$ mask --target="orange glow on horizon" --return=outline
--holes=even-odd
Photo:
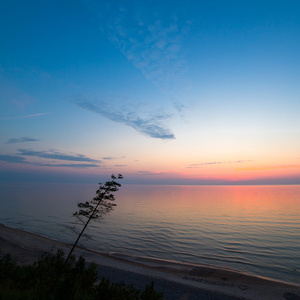
[[[290,214],[292,207],[298,207],[300,186],[289,186],[288,190],[285,186],[218,186],[217,188],[214,186],[182,186],[175,186],[170,187],[166,186],[156,189],[146,186],[141,186],[135,189],[134,198],[131,193],[126,194],[130,189],[124,191],[121,205],[126,207],[126,201],[137,201],[138,205],[137,208],[139,216],[142,212],[142,217],[153,216],[153,211],[160,207],[160,217],[165,212],[173,215],[174,219],[183,221],[186,219],[196,219],[198,223],[200,215],[204,220],[207,215],[211,219],[226,215],[227,220],[238,216],[243,216],[246,220],[250,214],[256,215],[259,219],[265,220],[265,216],[269,214],[269,219],[278,220],[283,221],[286,215]],[[146,202],[147,209],[141,210],[139,206],[143,204],[143,200],[146,196],[151,198],[151,202]],[[205,204],[213,201],[218,210],[213,206]],[[170,206],[173,207],[170,213]]]

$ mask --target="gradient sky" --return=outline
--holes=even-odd
[[[0,177],[2,182],[23,181],[44,181],[97,182],[101,177],[122,173],[127,183],[189,184],[252,183],[300,183],[300,2],[271,0],[207,1],[111,1],[102,0],[62,1],[34,1],[0,1],[0,122],[1,126]]]

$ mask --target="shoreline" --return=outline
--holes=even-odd
[[[223,295],[221,298],[216,297],[211,299],[222,299],[225,295],[231,299],[270,299],[279,300],[300,299],[300,285],[294,285],[283,282],[250,275],[233,270],[189,263],[182,263],[146,257],[131,256],[118,252],[103,253],[90,249],[78,247],[73,253],[78,256],[81,255],[89,262],[94,261],[99,267],[99,273],[103,275],[102,268],[107,274],[112,274],[121,281],[125,278],[136,277],[135,284],[147,279],[157,281],[158,285],[163,282],[163,289],[168,284],[181,286],[182,295],[178,295],[178,299],[199,299],[190,297],[193,288],[194,289],[216,294]],[[17,229],[10,228],[0,223],[0,257],[3,257],[6,253],[10,253],[20,264],[30,264],[36,261],[43,252],[51,252],[55,253],[57,249],[62,249],[66,254],[70,250],[70,245],[36,234]],[[191,292],[186,292],[189,288]]]

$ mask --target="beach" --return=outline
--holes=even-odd
[[[182,300],[203,299],[273,299],[293,299],[295,300],[300,299],[300,286],[288,284],[283,282],[253,276],[232,270],[228,269],[223,269],[210,266],[176,262],[165,260],[144,257],[130,256],[123,253],[112,252],[108,253],[102,253],[89,249],[80,248],[75,249],[75,255],[81,255],[85,258],[87,262],[95,262],[98,266],[98,273],[99,277],[108,277],[113,281],[119,282],[124,281],[129,284],[133,284],[138,288],[142,288],[153,281],[155,288],[159,291],[163,292],[165,299],[178,299]],[[32,263],[38,259],[42,253],[47,252],[55,253],[57,249],[62,249],[66,253],[70,250],[70,245],[39,235],[21,230],[0,225],[0,253],[1,257],[9,253],[21,264],[28,264]]]

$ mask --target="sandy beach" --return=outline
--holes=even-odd
[[[249,299],[258,300],[262,299],[279,300],[300,300],[300,286],[292,285],[286,283],[248,275],[231,270],[217,268],[199,265],[162,260],[143,257],[135,257],[120,253],[113,252],[109,253],[100,253],[89,249],[77,248],[75,252],[76,255],[82,255],[88,262],[93,261],[98,265],[98,273],[100,277],[104,276],[109,278],[113,281],[124,281],[129,284],[133,283],[136,287],[141,288],[153,281],[156,289],[163,292],[165,299],[178,299],[182,300],[205,299]],[[0,225],[0,256],[10,253],[21,264],[34,263],[42,253],[51,251],[55,253],[57,249],[62,249],[67,253],[70,247],[69,245],[39,235]]]

